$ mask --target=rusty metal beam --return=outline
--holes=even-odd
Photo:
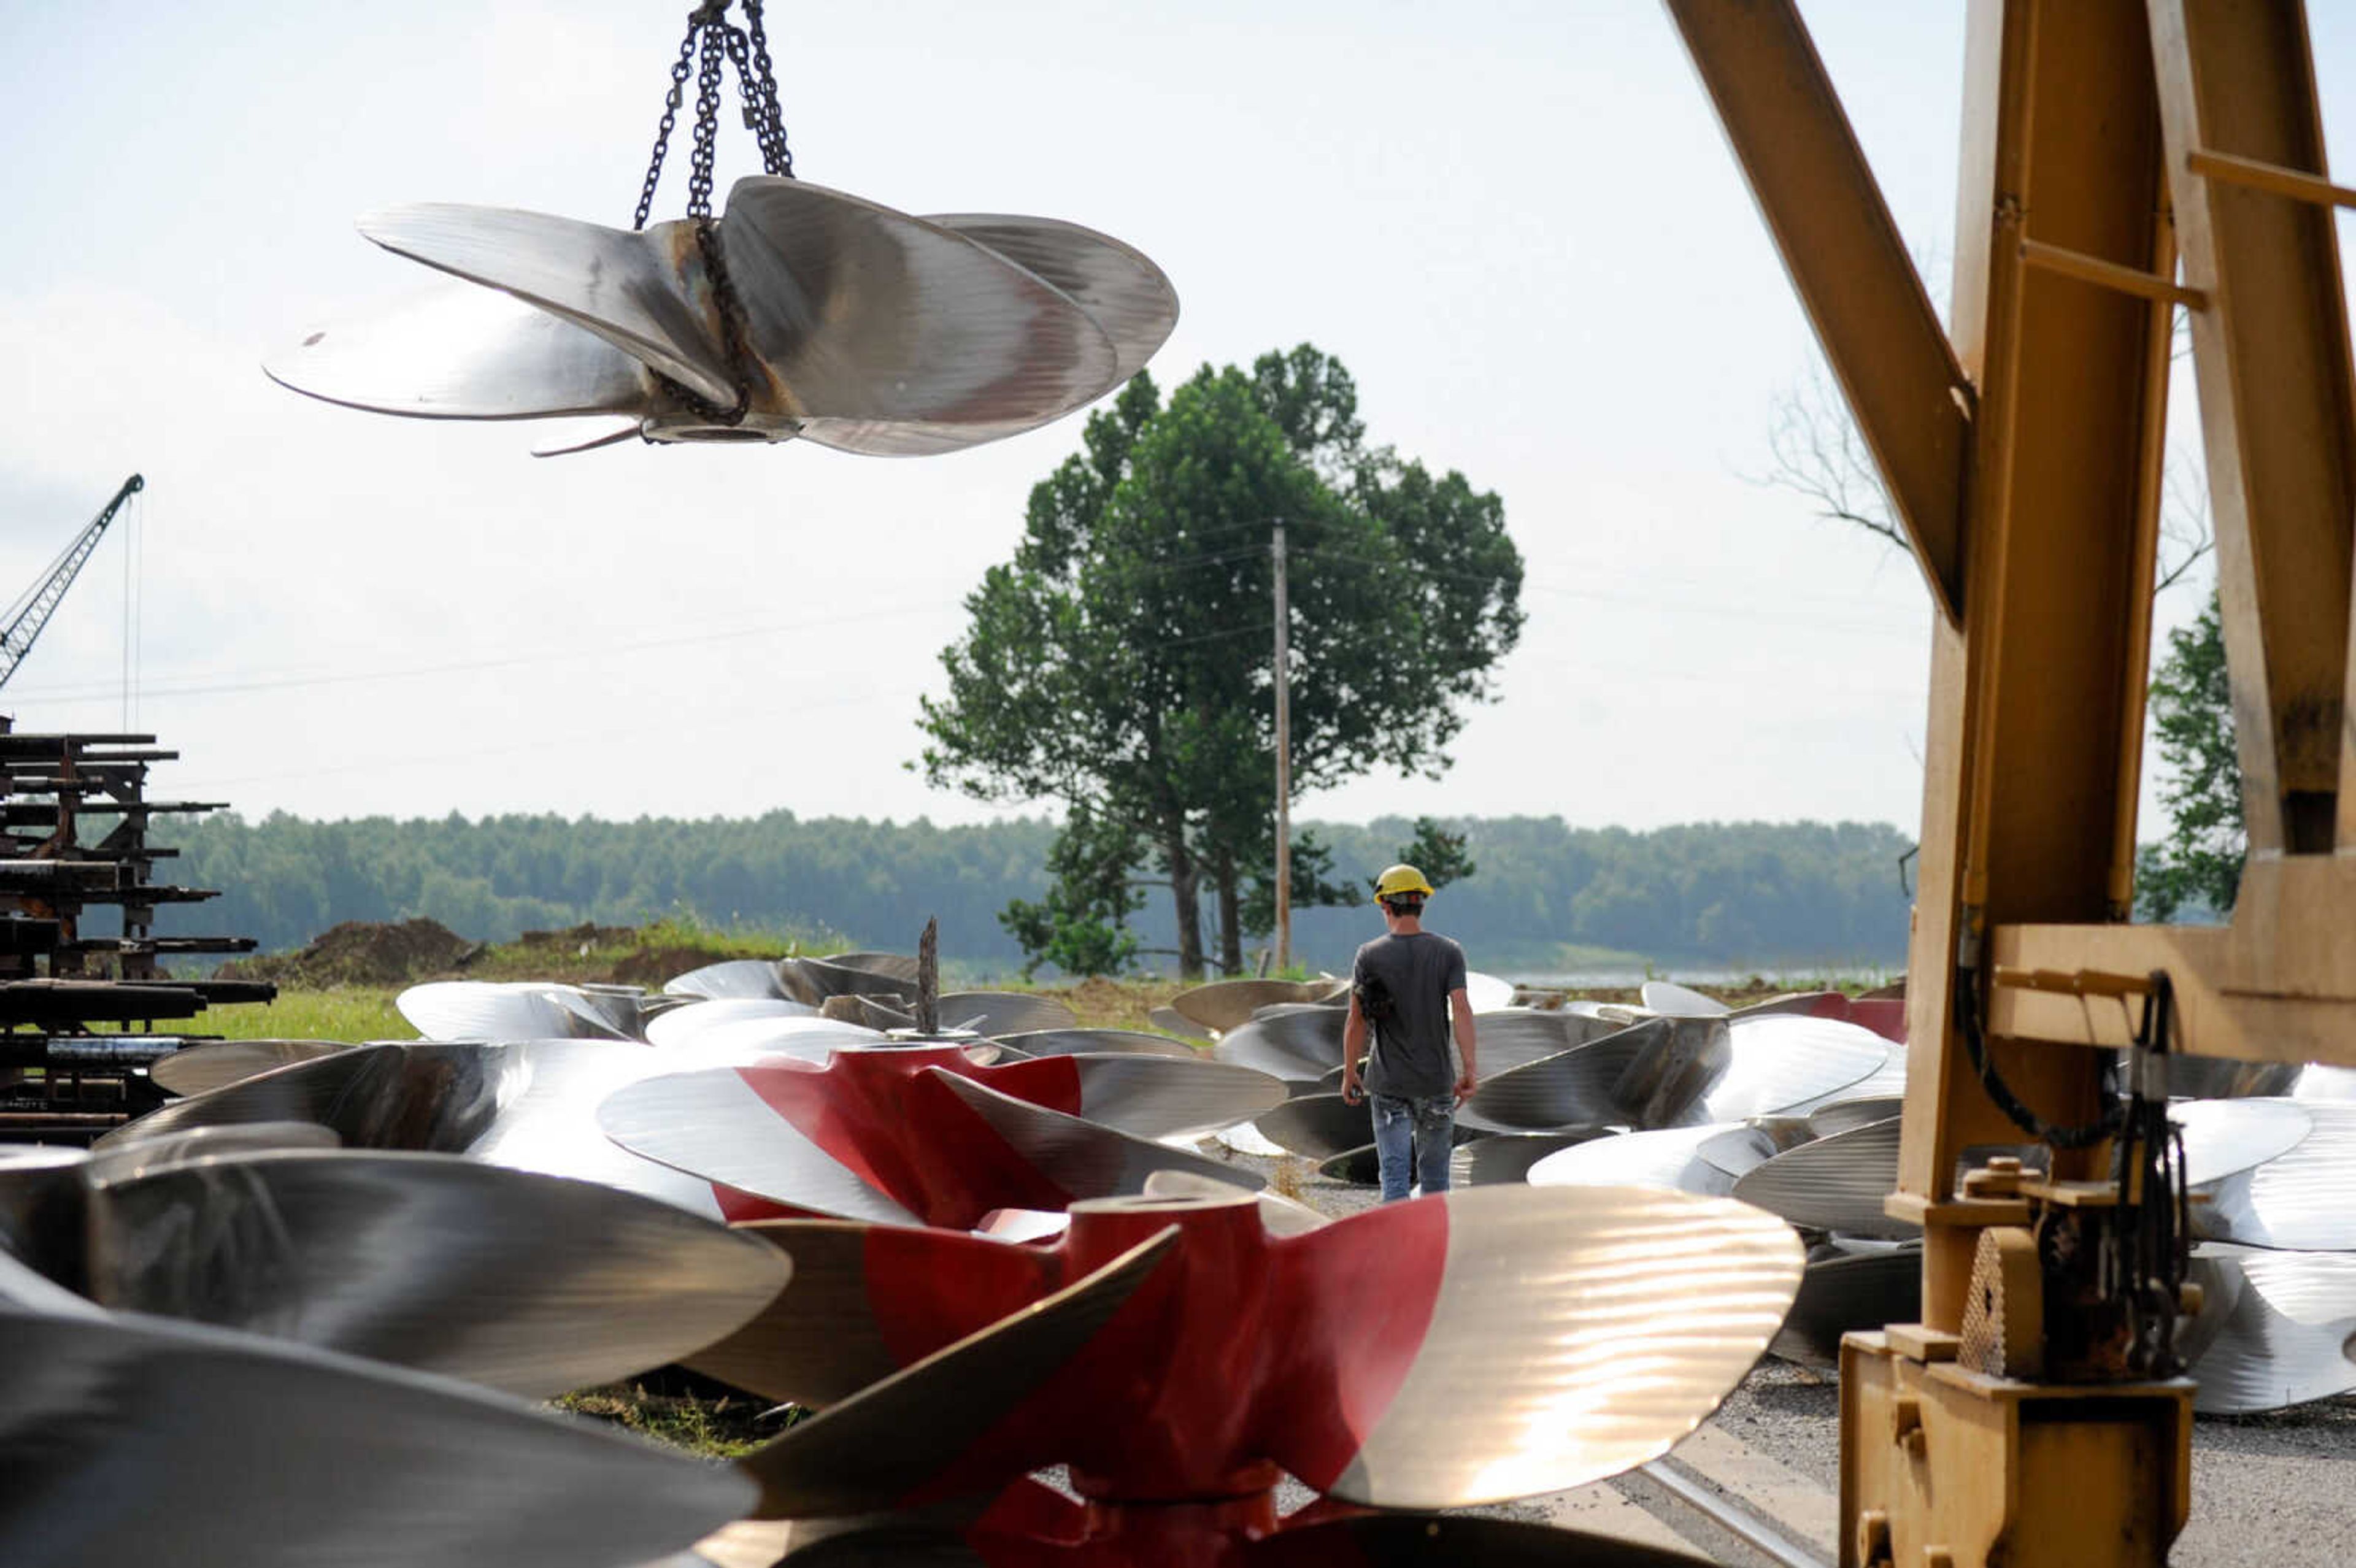
[[[2152,45],[2187,283],[2212,296],[2211,308],[2193,316],[2193,339],[2216,531],[2224,634],[2244,778],[2244,813],[2253,857],[2323,853],[2356,840],[2356,793],[2340,789],[2352,752],[2342,721],[2349,662],[2351,544],[2356,544],[2356,407],[2333,208],[2245,182],[2253,165],[2307,176],[2329,191],[2304,11],[2294,5],[2150,0]],[[2217,169],[2219,156],[2243,161],[2232,184],[2195,168]]]
[[[1666,0],[1678,27],[1884,482],[1942,615],[1952,625],[1965,604],[1961,480],[1970,455],[1972,392],[1792,0]]]

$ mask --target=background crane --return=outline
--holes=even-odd
[[[82,529],[37,581],[5,612],[5,629],[0,629],[0,686],[4,686],[25,658],[62,597],[127,499],[144,488],[144,476],[133,474],[92,521]]]

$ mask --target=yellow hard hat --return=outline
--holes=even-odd
[[[1396,863],[1381,872],[1376,883],[1376,897],[1381,899],[1405,894],[1431,895],[1435,891],[1419,869],[1410,865]]]

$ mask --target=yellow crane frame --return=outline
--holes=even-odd
[[[2188,1050],[2230,1060],[2356,1062],[2356,714],[2350,701],[2351,562],[2356,562],[2356,396],[2333,212],[2356,194],[2329,182],[2304,6],[2292,0],[1974,0],[1970,7],[1951,330],[1939,324],[1792,0],[1666,0],[1882,475],[1935,601],[1921,869],[1909,963],[1910,1076],[1899,1190],[1889,1204],[1925,1227],[1923,1322],[1849,1339],[1842,1372],[1842,1563],[1849,1568],[2162,1563],[2189,1509],[2190,1383],[2048,1384],[1983,1375],[1955,1364],[1981,1232],[2025,1211],[2001,1187],[1958,1195],[1954,1177],[1963,1150],[2019,1136],[1980,1085],[1956,1031],[1959,987],[1980,1000],[1994,1062],[2019,1095],[2052,1122],[2091,1120],[2099,1107],[2099,1056],[2133,1035],[2132,976],[2169,975]],[[2129,924],[2174,314],[2190,315],[2250,850],[2229,929]],[[2056,1176],[2098,1175],[2100,1149],[2058,1156]]]

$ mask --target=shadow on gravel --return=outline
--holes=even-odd
[[[2250,1456],[2345,1456],[2356,1440],[2356,1396],[2340,1396],[2284,1410],[2247,1415],[2201,1415],[2197,1420],[2195,1436],[2199,1446]]]

